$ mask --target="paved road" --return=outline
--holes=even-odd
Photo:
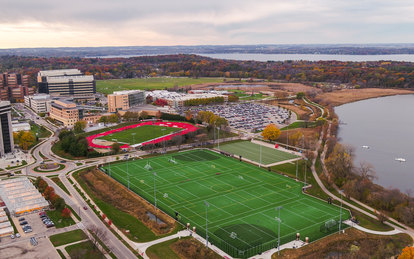
[[[38,145],[33,151],[33,155],[37,161],[33,164],[27,166],[27,175],[32,176],[42,176],[55,190],[55,192],[65,200],[67,204],[71,206],[79,215],[81,219],[81,223],[77,225],[83,228],[91,228],[95,226],[101,229],[105,232],[106,238],[105,243],[110,250],[119,258],[135,258],[137,257],[112,233],[89,207],[88,211],[81,209],[85,206],[88,206],[81,196],[77,192],[66,178],[66,173],[78,168],[88,167],[100,163],[99,159],[94,159],[98,162],[86,164],[82,166],[78,166],[72,161],[68,161],[65,163],[66,167],[62,170],[58,172],[42,173],[34,172],[33,168],[38,167],[43,159],[38,152],[40,152],[49,159],[53,161],[58,162],[66,159],[63,159],[51,153],[51,149],[52,143],[58,139],[53,134],[49,139],[45,140],[42,144]],[[71,195],[69,195],[48,178],[43,176],[52,175],[56,175],[56,173]],[[54,133],[59,130],[58,128],[48,123],[41,118],[36,120],[36,123],[43,125]],[[33,113],[32,111],[25,109],[28,114]],[[114,157],[108,159],[116,159]]]

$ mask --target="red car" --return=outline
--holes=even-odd
[[[82,208],[85,210],[89,209],[85,206]]]

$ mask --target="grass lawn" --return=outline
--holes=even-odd
[[[87,237],[85,233],[80,229],[76,229],[76,230],[71,231],[58,234],[50,236],[50,240],[55,247],[71,243],[82,240],[87,239]]]
[[[160,89],[171,88],[175,86],[184,86],[197,84],[210,83],[218,83],[223,82],[223,78],[197,78],[199,79],[184,77],[176,77],[172,78],[164,77],[152,77],[150,78],[144,78],[124,79],[102,80],[97,80],[96,83],[97,92],[106,94],[110,94],[115,91],[126,90],[139,90],[152,89],[150,90]]]
[[[85,183],[78,173],[73,174],[77,181],[86,192],[93,200],[103,213],[111,220],[114,225],[121,229],[129,230],[129,233],[125,235],[130,239],[136,242],[146,242],[154,240],[164,236],[157,236],[146,226],[139,220],[135,217],[125,212],[118,209],[113,205],[102,200],[96,197],[93,193]]]
[[[38,134],[38,138],[45,138],[50,137],[52,133],[45,128],[38,125],[34,123],[32,123],[31,126],[31,131],[35,137],[37,132]]]
[[[299,128],[313,128],[317,126],[317,123],[315,121],[309,122],[301,121],[297,121],[285,127],[281,128],[281,130],[287,130]]]
[[[112,141],[112,139],[116,139],[118,142],[131,144],[131,145],[144,142],[149,140],[173,133],[181,130],[176,128],[170,127],[166,127],[151,125],[142,126],[126,130],[112,134],[101,137],[98,139],[102,139]],[[133,132],[135,135],[133,136]]]
[[[260,163],[260,149],[261,145],[256,144],[248,141],[241,141],[239,142],[232,142],[234,143],[220,145],[220,150],[239,156],[240,155],[245,158]],[[266,165],[291,159],[298,158],[298,156],[274,148],[270,148],[266,146],[262,146],[262,160],[262,164]]]
[[[149,247],[146,251],[146,254],[151,258],[161,258],[176,259],[180,259],[180,257],[171,249],[170,245],[174,243],[179,239],[175,238]]]
[[[65,247],[66,252],[67,251],[71,258],[93,259],[104,259],[105,257],[95,246],[91,241],[87,241],[80,243],[76,244]]]
[[[61,228],[69,226],[75,224],[74,220],[71,218],[62,218],[61,213],[60,211],[55,210],[53,211],[48,211],[46,212],[48,216],[54,223],[56,228]]]
[[[59,187],[69,195],[70,195],[70,193],[67,189],[66,187],[61,181],[58,177],[52,177],[51,180],[55,182]]]
[[[130,189],[149,201],[154,203],[154,175],[144,168],[149,163],[156,175],[155,179],[157,194],[157,206],[171,216],[175,216],[175,212],[179,213],[179,221],[185,225],[188,221],[191,226],[196,226],[199,234],[204,237],[206,206],[204,202],[208,203],[208,212],[209,240],[232,256],[243,257],[249,257],[275,247],[277,242],[276,223],[275,219],[278,215],[274,208],[281,206],[280,215],[282,222],[280,226],[282,244],[293,240],[298,231],[303,237],[307,236],[314,240],[324,237],[336,230],[322,231],[321,227],[329,220],[338,221],[340,208],[301,193],[303,184],[283,176],[234,159],[223,156],[207,150],[191,150],[174,154],[170,154],[146,159],[130,161],[129,166]],[[111,166],[111,176],[122,184],[127,185],[127,172],[126,163],[119,163]],[[351,217],[347,210],[343,210],[342,220]],[[169,162],[170,157],[177,163]]]

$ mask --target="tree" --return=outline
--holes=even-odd
[[[187,110],[185,116],[186,120],[189,121],[191,120],[193,115],[191,110]]]
[[[69,218],[71,217],[71,213],[72,213],[70,209],[66,207],[66,208],[63,209],[61,215],[63,218]]]
[[[140,113],[140,117],[144,120],[148,118],[149,116],[147,112],[145,111],[141,111]]]
[[[50,186],[47,186],[44,191],[43,194],[43,195],[45,198],[45,199],[49,200],[52,195],[53,192],[54,194],[54,188]]]
[[[29,147],[33,145],[36,141],[36,139],[33,133],[28,131],[21,131],[17,134],[13,134],[14,139],[17,144],[18,142],[19,147],[23,149],[24,150],[28,150]]]
[[[87,122],[82,120],[81,121],[77,121],[74,125],[74,132],[78,134],[79,133],[83,132],[87,125]]]
[[[341,188],[345,181],[353,176],[353,150],[351,147],[343,146],[337,143],[334,148],[334,149],[330,155],[326,160],[326,166],[328,170],[334,178],[335,184]]]
[[[116,154],[118,154],[120,152],[121,148],[120,144],[118,143],[113,143],[111,147],[111,150]]]
[[[280,128],[279,130],[275,124],[270,124],[266,126],[261,135],[262,135],[265,140],[275,141],[280,135],[281,133]]]
[[[66,206],[66,203],[63,198],[62,199],[59,195],[55,195],[55,197],[54,198],[50,200],[52,204],[52,205],[55,209],[59,211],[63,210]]]
[[[414,247],[407,246],[409,247],[405,247],[402,251],[401,255],[397,257],[399,258],[397,259],[410,259],[414,258]]]
[[[305,93],[303,92],[298,92],[296,95],[296,99],[301,99],[305,97]]]
[[[301,131],[297,131],[294,133],[289,135],[289,144],[293,145],[294,146],[299,146],[299,144],[302,144],[302,140],[304,136],[302,132]]]

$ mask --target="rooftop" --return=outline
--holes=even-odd
[[[117,91],[113,92],[112,96],[113,95],[119,95],[130,94],[143,92],[145,91],[139,90],[125,90],[121,91]]]
[[[82,75],[82,73],[80,70],[76,69],[62,69],[58,70],[49,70],[39,71],[39,76],[47,76],[52,77],[59,76],[76,75]]]

